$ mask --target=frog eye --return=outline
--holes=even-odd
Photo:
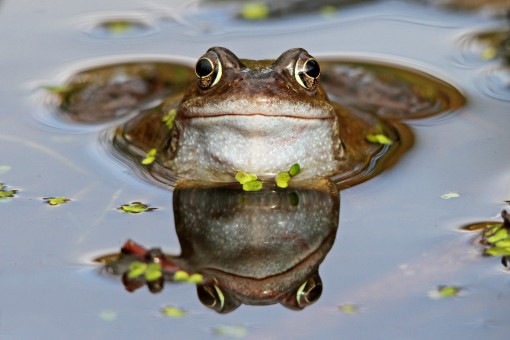
[[[312,277],[300,286],[296,294],[296,300],[299,307],[303,308],[317,301],[320,297],[322,293],[322,282],[318,278],[318,281],[316,277]]]
[[[281,304],[290,309],[295,310],[301,310],[306,307],[316,302],[320,298],[323,289],[322,282],[318,273],[316,272],[307,280],[290,294],[280,301]]]
[[[207,307],[213,309],[217,311],[221,311],[224,306],[224,296],[221,290],[215,285],[197,285],[197,294],[200,301]]]
[[[294,71],[294,75],[296,80],[302,87],[306,89],[311,90],[315,89],[318,83],[318,80],[320,76],[320,68],[318,63],[316,59],[308,57],[308,58],[304,60],[300,58],[296,63]]]
[[[220,287],[215,284],[205,284],[203,285],[197,285],[197,294],[199,299],[203,305],[209,308],[214,310],[219,313],[225,314],[230,312],[237,308],[241,303],[235,299],[231,297],[224,295]]]
[[[222,73],[222,69],[221,64],[219,61],[215,64],[210,58],[206,57],[201,57],[197,62],[195,66],[195,73],[199,80],[199,86],[202,88],[208,88],[213,86],[217,84],[221,77]]]

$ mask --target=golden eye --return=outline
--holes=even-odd
[[[294,75],[297,82],[305,89],[312,90],[316,88],[320,77],[320,68],[318,63],[316,59],[309,57],[303,60],[304,59],[299,58],[296,63],[294,71]]]
[[[300,286],[296,293],[296,299],[298,306],[302,308],[314,303],[319,299],[322,293],[322,282],[318,276],[317,277],[313,277],[308,280]]]
[[[225,302],[224,296],[221,290],[218,286],[214,285],[197,285],[197,294],[201,302],[207,307],[215,310],[219,312],[223,310]]]
[[[195,66],[195,73],[199,80],[199,86],[205,89],[213,86],[217,84],[220,79],[222,75],[222,69],[221,64],[217,58],[214,58],[216,62],[215,64],[210,58],[204,56],[200,58],[197,62]]]

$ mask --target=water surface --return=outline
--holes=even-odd
[[[50,338],[136,338],[177,337],[208,338],[219,325],[244,325],[247,338],[319,337],[394,338],[505,338],[508,331],[509,278],[496,258],[483,258],[470,242],[472,235],[457,231],[459,226],[476,220],[496,220],[510,194],[509,173],[508,102],[489,95],[476,84],[491,62],[463,67],[460,37],[489,24],[506,28],[506,22],[472,13],[457,13],[413,3],[377,3],[346,8],[327,18],[320,15],[298,15],[274,21],[258,23],[240,21],[218,7],[184,5],[180,2],[90,1],[82,5],[56,0],[47,2],[5,1],[0,8],[2,75],[0,121],[0,182],[18,191],[14,198],[1,200],[0,279],[0,337],[9,339]],[[147,246],[160,246],[167,252],[177,254],[181,250],[173,224],[172,193],[139,179],[130,169],[107,154],[98,137],[100,126],[80,127],[56,119],[42,100],[41,85],[54,85],[84,67],[135,56],[194,59],[215,44],[229,47],[239,56],[254,59],[273,58],[288,48],[302,46],[315,56],[367,56],[404,65],[436,75],[461,89],[469,103],[456,114],[409,123],[415,135],[415,146],[390,169],[367,182],[341,192],[340,220],[336,241],[320,269],[324,288],[320,301],[298,313],[279,306],[243,306],[228,315],[220,315],[201,306],[192,285],[179,285],[155,295],[143,289],[128,295],[117,280],[100,276],[91,260],[97,255],[117,251],[128,237]],[[125,19],[127,13],[137,13],[149,31],[122,37],[91,33],[95,18],[110,17],[112,12]],[[439,300],[429,299],[428,293],[441,285],[458,285],[464,288],[460,296]],[[135,215],[121,213],[115,208],[139,200],[159,209],[150,213]],[[184,308],[188,315],[179,319],[161,316],[160,310],[168,305]],[[54,207],[44,204],[43,197],[66,196],[73,201]],[[345,314],[337,308],[348,303],[360,306],[357,313]],[[458,198],[442,199],[442,194],[459,193]]]

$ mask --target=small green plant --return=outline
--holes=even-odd
[[[165,123],[168,128],[168,129],[172,130],[174,126],[174,121],[177,113],[176,109],[170,109],[167,114],[166,114],[162,117],[162,121]]]
[[[261,181],[256,178],[258,177],[254,174],[250,174],[240,171],[236,173],[235,178],[242,186],[244,191],[258,191],[262,189],[263,185]]]
[[[182,309],[170,306],[165,306],[161,311],[162,314],[169,317],[178,318],[182,317],[186,315],[186,312]]]
[[[291,177],[298,175],[301,170],[301,166],[297,163],[296,163],[292,165],[288,171],[280,172],[275,178],[276,185],[281,188],[287,188]]]
[[[159,263],[149,263],[149,264],[139,261],[135,261],[130,264],[129,270],[127,274],[128,278],[133,279],[144,275],[146,281],[149,282],[157,280],[163,276],[161,264]]]
[[[14,196],[17,192],[17,190],[7,190],[6,186],[1,183],[0,184],[0,199],[9,198],[14,197]]]
[[[393,144],[393,141],[387,136],[381,133],[372,134],[370,133],[365,136],[366,140],[372,143],[375,143],[385,145],[389,145]]]
[[[144,165],[148,165],[151,164],[155,161],[156,157],[157,149],[153,148],[154,149],[151,149],[147,152],[145,158],[140,162]]]
[[[127,213],[131,213],[136,214],[144,212],[148,212],[156,209],[158,208],[152,208],[145,204],[140,202],[132,202],[132,203],[124,205],[116,209]]]
[[[458,296],[462,289],[462,287],[451,285],[440,285],[442,286],[438,286],[436,290],[429,292],[429,297],[433,299],[438,299],[452,297]]]
[[[68,199],[70,198],[60,197],[48,197],[42,199],[47,203],[52,206],[54,206],[66,203],[72,200]]]
[[[247,2],[243,7],[241,13],[241,17],[247,20],[263,20],[267,18],[269,14],[269,9],[267,5],[263,3],[259,2]]]

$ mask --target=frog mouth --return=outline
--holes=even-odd
[[[312,105],[308,103],[298,103],[298,104],[283,100],[266,100],[264,98],[254,101],[242,99],[243,100],[226,100],[203,105],[194,105],[194,103],[186,103],[186,105],[181,105],[180,112],[181,117],[190,119],[195,118],[209,118],[231,116],[238,116],[248,117],[252,116],[265,117],[275,117],[290,118],[308,120],[327,120],[335,118],[335,113],[333,108],[328,102],[315,103]]]

